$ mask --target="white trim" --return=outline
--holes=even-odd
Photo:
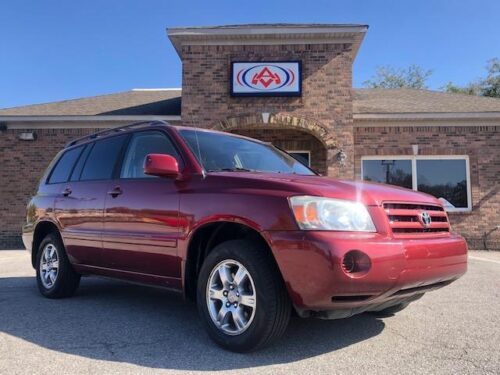
[[[255,36],[274,35],[276,36],[294,34],[307,34],[348,33],[365,33],[368,29],[368,25],[278,25],[270,25],[235,25],[234,27],[228,26],[216,27],[218,26],[208,27],[176,27],[167,29],[168,36]]]
[[[181,116],[167,116],[145,115],[59,115],[48,115],[46,116],[42,115],[30,116],[18,115],[20,116],[12,115],[8,115],[4,116],[0,115],[0,121],[5,122],[30,122],[51,121],[55,122],[68,121],[110,121],[145,120],[143,121],[152,120],[180,120]]]
[[[447,212],[472,212],[472,197],[470,173],[470,161],[468,155],[370,155],[370,156],[361,156],[361,178],[363,181],[363,160],[410,160],[412,165],[412,189],[418,192],[417,169],[417,160],[465,160],[467,187],[467,199],[468,207],[462,208],[446,208]]]
[[[500,111],[489,111],[478,112],[446,112],[410,113],[364,113],[362,114],[358,113],[353,114],[353,119],[358,121],[373,120],[381,121],[386,120],[436,120],[457,119],[461,120],[482,119],[500,119]]]
[[[308,167],[311,167],[311,151],[309,150],[284,150],[288,153],[304,153],[308,154]]]
[[[316,44],[353,43],[352,56],[355,57],[365,34],[368,29],[368,25],[299,25],[291,25],[270,24],[268,25],[241,25],[216,27],[184,27],[167,29],[167,34],[178,54],[182,59],[182,45],[273,45],[296,44]]]
[[[87,116],[0,116],[0,122],[7,123],[7,129],[24,129],[28,128],[51,129],[74,128],[105,128],[109,127],[109,123],[115,123],[161,120],[174,123],[181,121],[181,116],[140,116],[105,116],[101,115],[93,116]],[[73,124],[79,122],[82,124]]]
[[[353,125],[354,128],[393,128],[398,127],[402,128],[421,127],[435,128],[444,127],[466,128],[467,127],[483,127],[500,126],[500,118],[498,119],[483,119],[479,120],[467,119],[443,120],[420,120],[416,119],[398,120],[391,120],[379,121],[375,120],[373,122],[354,120]]]
[[[416,157],[414,157],[411,159],[412,177],[412,189],[416,191],[418,191],[418,184],[417,177],[417,173],[415,173],[417,169],[417,161]],[[418,155],[413,155],[416,156]]]

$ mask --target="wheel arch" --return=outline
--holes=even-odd
[[[188,240],[186,252],[186,258],[183,273],[183,288],[185,296],[189,299],[196,300],[196,288],[199,272],[206,256],[219,244],[230,240],[243,239],[259,243],[268,254],[275,264],[281,278],[282,276],[268,240],[265,237],[256,227],[240,221],[219,221],[205,222],[193,230]]]
[[[50,233],[55,233],[60,237],[60,231],[58,226],[53,222],[49,220],[42,220],[37,223],[35,229],[33,233],[33,239],[31,253],[31,258],[32,266],[35,267],[36,259],[39,245],[46,236]]]

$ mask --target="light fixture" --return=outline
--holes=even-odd
[[[19,134],[18,138],[23,141],[35,141],[36,139],[36,133],[32,131],[33,132],[23,132]]]
[[[262,115],[262,119],[264,124],[268,124],[269,123],[270,113],[267,112],[263,112]]]
[[[341,148],[338,153],[336,155],[336,159],[340,166],[343,167],[347,164],[346,163],[347,155],[346,154]]]

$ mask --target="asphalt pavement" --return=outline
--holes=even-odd
[[[199,322],[195,306],[163,290],[96,278],[84,278],[77,293],[73,298],[61,300],[44,299],[38,292],[28,254],[24,251],[0,251],[0,374],[113,374],[213,372],[271,374],[312,373],[339,374],[500,374],[500,252],[470,252],[469,271],[464,277],[447,287],[427,294],[393,317],[381,319],[365,314],[348,319],[332,321],[293,318],[285,336],[274,346],[252,354],[234,354],[218,348],[210,341]]]

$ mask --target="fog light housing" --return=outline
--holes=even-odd
[[[341,266],[342,269],[345,274],[351,277],[359,277],[363,276],[368,273],[371,267],[371,261],[368,255],[361,251],[357,250],[350,250],[343,256]]]

